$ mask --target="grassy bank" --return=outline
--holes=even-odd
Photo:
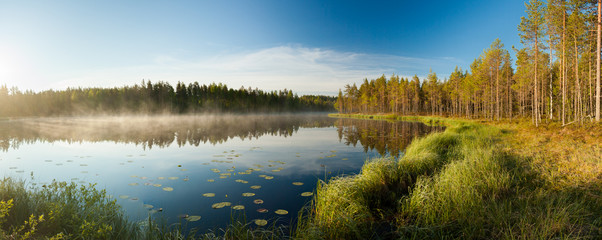
[[[602,201],[600,193],[600,160],[589,159],[590,170],[576,176],[591,176],[587,182],[570,175],[557,176],[560,170],[550,170],[550,165],[541,165],[545,162],[552,162],[546,150],[534,145],[531,153],[521,151],[521,145],[531,141],[529,137],[518,134],[520,126],[510,129],[501,125],[493,126],[458,120],[412,117],[413,120],[444,123],[449,127],[445,132],[433,134],[411,143],[403,157],[398,160],[390,159],[374,159],[366,163],[358,175],[333,179],[318,187],[312,210],[296,234],[301,238],[348,239],[367,239],[398,238],[421,239],[429,238],[444,239],[448,238],[473,239],[548,239],[552,238],[573,239],[577,238],[596,239],[602,237]],[[372,117],[372,119],[390,119],[394,117],[385,115]],[[559,178],[566,179],[567,184],[557,184]],[[581,154],[587,157],[597,157],[591,154]]]

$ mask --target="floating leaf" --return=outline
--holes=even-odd
[[[179,179],[179,177],[168,177],[169,180],[175,180]]]
[[[213,210],[214,209],[218,209],[228,206],[232,205],[231,204],[230,202],[218,202],[220,203],[216,203],[212,205]]]
[[[236,205],[232,207],[232,209],[237,210],[242,210],[246,208],[242,205]]]
[[[180,171],[188,171],[188,169],[180,169]]]
[[[278,172],[282,170],[279,169],[274,169],[270,171],[274,172]]]
[[[241,194],[243,195],[241,196],[248,197],[255,196],[255,193],[252,193],[246,192]]]
[[[140,200],[136,197],[133,197],[129,200],[135,201]]]
[[[223,179],[228,178],[228,176],[220,176],[219,178]]]
[[[200,220],[201,218],[201,216],[193,215],[194,216],[189,216],[185,218],[186,220],[190,222],[194,222]]]
[[[202,165],[209,165],[209,163],[202,163]]]
[[[80,166],[89,166],[86,164],[80,164]]]
[[[259,226],[263,226],[267,225],[267,220],[261,219],[256,219],[254,222],[255,224]]]
[[[166,187],[162,188],[164,191],[170,192],[174,190],[172,187]]]
[[[257,212],[262,213],[267,213],[268,211],[268,210],[264,208],[259,208],[261,209],[257,209]]]
[[[291,184],[298,186],[300,186],[304,184],[305,183],[299,182],[294,182]]]
[[[142,177],[140,177],[140,179],[145,180],[149,178],[144,176]]]
[[[52,160],[43,160],[46,162],[52,162]]]
[[[265,178],[266,180],[270,180],[274,178],[273,176],[266,176]]]
[[[119,198],[124,199],[128,199],[129,197],[129,195],[120,195]]]
[[[18,171],[14,171],[17,173],[24,173],[24,170],[16,170]]]
[[[182,165],[178,165],[178,167],[182,167]]]
[[[281,209],[279,209],[275,211],[275,213],[280,215],[284,215],[288,214],[288,211]]]
[[[342,158],[342,160],[348,160],[348,158]]]
[[[228,172],[229,173],[221,173],[218,175],[223,176],[231,176],[232,174]]]
[[[207,182],[215,182],[215,180],[213,179],[207,179]]]
[[[252,202],[254,202],[254,204],[262,204],[265,202],[261,199],[256,199]]]
[[[262,187],[259,185],[254,185],[249,187],[252,189],[259,189]]]
[[[9,167],[9,169],[14,170],[12,169],[17,169],[17,167]]]
[[[302,195],[300,196],[307,197],[311,196],[314,194],[311,192],[304,192],[300,194]]]
[[[140,184],[136,183],[131,183],[128,185],[133,186],[137,186]]]
[[[149,209],[151,209],[155,206],[148,204],[144,204],[143,207]]]
[[[185,181],[189,181],[189,178],[187,177],[181,180]]]
[[[263,174],[260,175],[258,175],[258,177],[265,178],[267,176]]]
[[[156,187],[160,187],[163,185],[159,184],[154,184],[152,186]]]
[[[207,197],[214,197],[215,195],[215,193],[205,193],[203,194],[202,195],[202,196]]]
[[[156,179],[163,180],[166,178],[164,177],[159,177]]]

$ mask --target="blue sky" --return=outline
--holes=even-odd
[[[524,2],[520,0],[491,1],[487,0],[452,1],[348,1],[279,0],[145,1],[0,1],[0,84],[37,91],[80,86],[85,87],[110,87],[136,84],[145,79],[174,83],[178,81],[203,83],[222,82],[231,87],[249,86],[267,90],[290,89],[302,94],[334,94],[347,83],[359,83],[365,78],[375,78],[381,75],[426,76],[431,68],[441,78],[447,77],[456,65],[464,69],[496,39],[500,38],[509,51],[512,45],[520,47],[517,26],[524,13]]]

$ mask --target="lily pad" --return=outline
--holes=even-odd
[[[259,208],[261,209],[257,209],[257,212],[262,213],[267,213],[268,211],[268,210],[264,208]]]
[[[207,197],[214,197],[215,195],[215,193],[205,193],[203,194],[202,195],[202,196]]]
[[[231,204],[230,202],[218,202],[220,203],[216,203],[212,205],[213,210],[214,209],[218,209],[228,206],[232,205]]]
[[[164,178],[166,177],[157,177],[157,179],[162,180],[166,179]]]
[[[314,194],[311,192],[304,192],[300,194],[302,195],[300,196],[307,197],[311,196]]]
[[[238,210],[242,210],[246,208],[242,205],[236,205],[231,207],[233,208],[231,209]]]
[[[256,199],[252,202],[254,202],[254,204],[262,204],[265,202],[261,199]]]
[[[270,171],[274,172],[278,172],[282,170],[279,169],[274,169]]]
[[[207,179],[207,182],[215,182],[215,180],[213,179]]]
[[[258,177],[265,178],[267,176],[263,174],[260,175],[258,175]]]
[[[256,219],[254,222],[255,224],[259,226],[263,226],[267,225],[267,220],[261,219]]]
[[[154,184],[152,186],[156,187],[160,187],[163,185],[159,184]]]
[[[304,184],[305,183],[299,182],[293,182],[292,184],[296,186],[300,186]]]
[[[262,187],[259,185],[254,185],[249,187],[252,189],[259,189]]]
[[[270,180],[274,178],[273,176],[266,176],[265,178],[266,180]]]
[[[172,187],[166,187],[162,188],[164,191],[170,192],[174,190]]]
[[[148,204],[144,204],[143,207],[149,209],[151,209],[155,206]]]
[[[138,183],[131,183],[128,185],[133,186],[137,186],[140,184]]]
[[[120,195],[119,198],[124,199],[128,199],[129,197],[129,195]]]
[[[284,215],[288,214],[288,211],[281,209],[279,209],[275,211],[275,213],[280,215]]]
[[[255,196],[255,193],[252,193],[246,192],[241,194],[243,195],[241,196],[248,197]]]
[[[189,216],[185,218],[186,220],[190,222],[194,222],[200,220],[201,218],[201,216],[193,215],[194,216]]]
[[[179,179],[179,177],[168,177],[169,180],[175,180]]]

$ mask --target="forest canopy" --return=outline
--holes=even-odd
[[[196,82],[187,85],[179,81],[175,88],[166,82],[144,81],[139,85],[109,88],[70,88],[58,91],[50,90],[39,92],[28,91],[22,92],[15,88],[8,89],[6,85],[0,86],[0,117],[48,116],[69,116],[107,114],[160,114],[183,113],[232,112],[242,113],[253,112],[283,112],[306,111],[333,111],[334,97],[310,95],[299,96],[290,90],[272,91],[268,92],[257,89],[248,88],[232,89],[221,83],[217,84],[202,85]]]

